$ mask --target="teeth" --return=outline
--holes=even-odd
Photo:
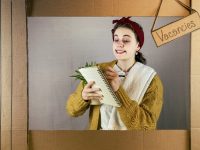
[[[127,51],[120,50],[116,50],[116,53],[121,54]]]

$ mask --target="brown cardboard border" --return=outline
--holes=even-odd
[[[27,150],[28,146],[27,123],[27,119],[28,115],[27,106],[28,99],[27,92],[27,49],[26,24],[26,5],[25,0],[14,0],[10,1],[6,0],[1,0],[1,33],[1,56],[2,60],[1,61],[2,67],[1,74],[2,78],[1,91],[2,95],[1,100],[2,107],[1,116],[2,120],[1,121],[1,148],[4,150],[12,150],[16,149],[23,150]]]
[[[66,148],[71,145],[76,147],[72,149],[83,149],[86,143],[88,149],[123,149],[131,149],[138,146],[138,149],[169,149],[173,150],[182,149],[189,149],[190,144],[189,139],[190,139],[189,135],[191,134],[191,149],[194,150],[200,149],[199,143],[200,131],[199,133],[200,121],[196,117],[200,115],[199,105],[196,105],[200,96],[199,94],[200,85],[195,83],[200,82],[200,72],[199,51],[200,47],[199,43],[200,35],[199,31],[192,33],[191,46],[191,108],[196,111],[191,111],[191,131],[175,130],[171,131],[169,130],[165,131],[159,130],[147,132],[139,131],[113,132],[83,131],[66,131],[59,133],[52,131],[29,131],[30,135],[29,136],[30,140],[28,140],[27,133],[27,99],[28,101],[27,92],[27,49],[26,44],[27,40],[26,31],[25,0],[15,0],[9,1],[5,0],[1,0],[1,44],[1,77],[2,81],[1,90],[2,95],[1,98],[1,148],[4,150],[10,150],[14,149],[19,150],[28,150],[28,142],[32,143],[32,147],[34,150],[55,149],[63,148],[61,144],[66,142]],[[200,12],[200,7],[199,0],[191,0],[193,8]],[[144,140],[138,141],[136,145],[134,144],[134,139],[137,140],[139,138]],[[113,0],[113,7],[115,7],[117,1]],[[117,16],[124,15],[123,13],[117,12]],[[64,140],[60,142],[56,142],[58,138]],[[117,10],[113,9],[113,13],[119,9],[116,5]],[[101,14],[100,12],[99,16],[103,16],[108,14]],[[20,62],[21,66],[16,65]],[[99,136],[95,135],[99,132]],[[131,146],[126,142],[130,142]],[[152,16],[152,11],[149,15]],[[141,3],[141,0],[137,2]],[[105,148],[105,142],[107,143]],[[82,145],[80,147],[76,145]],[[58,14],[61,15],[60,11]],[[49,147],[42,147],[47,146]]]
[[[139,131],[31,131],[30,136],[31,137],[30,144],[30,150],[46,150],[44,149],[53,150],[64,150],[68,149],[79,150],[93,150],[91,149],[100,150],[104,149],[109,150],[122,150],[126,149],[145,150],[189,150],[189,131],[179,130],[157,130],[156,132],[152,131],[143,132]]]
[[[191,36],[191,63],[190,80],[190,84],[191,102],[191,143],[191,149],[194,150],[199,150],[200,148],[200,118],[199,120],[200,112],[200,108],[199,110],[200,102],[199,100],[200,96],[200,73],[200,67],[199,69],[200,63],[199,59],[200,57],[200,43],[199,45],[200,37],[200,30],[193,32]],[[192,8],[193,8],[199,12],[200,12],[200,4],[199,0],[192,0]]]
[[[161,0],[153,0],[153,2],[152,2],[148,0],[110,0],[78,0],[72,1],[74,0],[56,0],[58,1],[52,0],[29,0],[32,4],[32,13],[29,14],[32,16],[155,16],[156,11],[154,11],[158,8],[160,1]],[[184,16],[189,14],[187,10],[186,12],[182,7],[178,5],[176,1],[172,0],[164,0],[163,5],[163,11],[160,12],[160,16]],[[189,6],[190,4],[190,0],[180,0],[184,3]],[[169,10],[177,10],[175,11],[167,11]],[[128,8],[135,8],[133,9],[126,9]]]
[[[1,60],[1,68],[1,76],[0,74],[1,80],[1,106],[1,149],[11,149],[11,137],[12,133],[11,124],[11,103],[12,99],[11,92],[12,87],[11,86],[12,75],[11,66],[11,59],[12,61],[11,54],[12,54],[11,49],[11,19],[10,19],[12,14],[11,11],[11,5],[8,1],[4,0],[2,0],[1,3]]]

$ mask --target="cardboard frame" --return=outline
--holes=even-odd
[[[27,149],[42,150],[46,149],[53,150],[63,150],[69,147],[75,150],[80,149],[116,149],[132,149],[133,146],[136,149],[142,150],[146,149],[151,150],[159,149],[166,150],[175,150],[179,149],[184,150],[200,150],[200,117],[200,111],[199,107],[200,103],[199,99],[200,95],[200,71],[199,66],[200,50],[200,31],[196,31],[192,33],[191,42],[191,67],[190,78],[191,82],[190,86],[191,100],[191,128],[189,131],[185,130],[158,130],[145,132],[141,131],[126,131],[122,132],[118,131],[57,131],[28,131],[28,78],[27,74],[28,70],[27,49],[26,9],[26,0],[1,0],[1,83],[1,146],[2,150],[29,150]],[[82,1],[50,0],[35,0],[33,5],[33,16],[51,16],[53,12],[56,16],[63,16],[70,13],[73,16],[106,16],[104,15],[113,16],[126,16],[128,4],[132,4],[136,5],[140,8],[144,3],[148,3],[143,12],[140,9],[127,15],[137,16],[153,16],[159,1],[156,0],[148,10],[149,5],[148,0],[141,0],[139,1],[129,0],[129,3],[124,2],[117,0],[107,1],[103,0],[99,1],[93,0]],[[191,3],[193,8],[199,12],[200,12],[200,5],[199,0],[181,0],[184,2]],[[162,16],[170,15],[173,16],[186,15],[185,10],[177,8],[173,15],[166,12],[162,12]],[[111,11],[109,6],[110,2],[113,7]],[[169,7],[176,7],[172,3]],[[93,9],[87,9],[89,5]],[[68,8],[66,12],[64,5]],[[122,9],[119,9],[119,2]],[[81,10],[76,8],[84,8]],[[164,1],[169,3],[169,0]],[[104,11],[101,9],[105,7]],[[74,11],[74,7],[77,11]]]

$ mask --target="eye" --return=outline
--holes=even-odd
[[[114,42],[118,42],[120,40],[118,39],[114,39]]]
[[[123,43],[129,43],[131,41],[127,40],[123,40]]]

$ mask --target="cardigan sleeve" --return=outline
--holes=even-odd
[[[122,105],[121,107],[117,108],[121,118],[128,130],[137,129],[146,130],[150,129],[154,129],[156,128],[156,124],[160,114],[162,108],[163,100],[163,86],[161,81],[158,75],[155,75],[150,84],[143,98],[142,102],[138,105],[138,103],[134,100],[130,99],[123,87],[121,85],[120,87],[116,92],[117,95],[121,101]]]
[[[83,89],[83,85],[81,81],[78,86],[74,92],[70,95],[66,103],[66,110],[71,116],[76,117],[81,115],[85,113],[84,112],[89,108],[90,101],[87,102],[82,99],[82,95],[81,94]]]

